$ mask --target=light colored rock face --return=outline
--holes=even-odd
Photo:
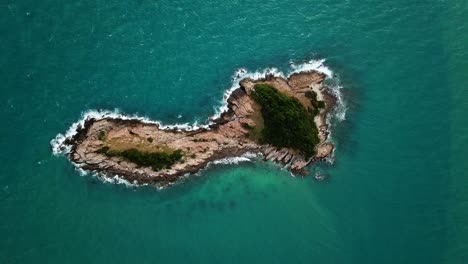
[[[224,153],[242,154],[250,150],[254,150],[259,147],[252,141],[246,140],[243,135],[247,132],[240,125],[239,121],[234,120],[221,126],[216,130],[211,130],[191,132],[183,131],[174,131],[160,130],[157,125],[141,124],[136,124],[108,119],[104,119],[95,121],[88,130],[85,140],[76,146],[72,159],[77,163],[90,164],[99,164],[99,168],[111,168],[115,170],[130,170],[143,173],[149,177],[155,177],[172,175],[176,175],[181,171],[193,172],[193,168],[206,165],[206,162]],[[138,168],[138,166],[129,162],[125,162],[122,158],[116,157],[110,158],[102,154],[97,154],[96,151],[105,146],[110,146],[115,150],[123,150],[131,148],[136,148],[142,151],[153,152],[181,149],[184,154],[183,162],[176,163],[171,168],[158,171],[154,171],[150,168]],[[100,140],[99,135],[101,131],[105,132],[106,136],[105,140]],[[151,137],[152,142],[148,141]]]
[[[186,131],[164,130],[153,124],[147,124],[137,121],[129,121],[108,118],[90,121],[86,126],[72,142],[73,149],[70,155],[71,160],[80,165],[85,169],[96,170],[110,174],[118,174],[131,181],[136,181],[140,183],[165,183],[175,181],[178,177],[188,173],[193,173],[205,167],[208,162],[222,158],[242,155],[247,152],[262,153],[265,160],[271,160],[280,164],[289,164],[290,171],[299,172],[311,162],[329,156],[333,150],[333,144],[325,142],[328,134],[326,120],[326,110],[321,110],[320,114],[315,117],[315,121],[319,130],[320,143],[316,147],[316,156],[306,160],[291,149],[277,149],[271,146],[264,146],[257,144],[250,134],[252,127],[259,125],[259,107],[250,96],[252,89],[256,83],[268,83],[284,93],[296,97],[307,109],[311,107],[310,100],[305,96],[305,92],[313,90],[317,92],[319,99],[325,100],[328,110],[334,103],[331,97],[324,92],[325,88],[322,84],[325,76],[317,71],[291,75],[288,80],[276,77],[259,80],[244,79],[240,82],[241,88],[233,92],[228,99],[229,111],[222,115],[209,130]],[[140,167],[119,157],[111,157],[96,152],[105,145],[117,151],[136,147],[140,151],[149,152],[183,150],[183,160],[175,164],[169,169],[164,169],[157,171],[147,167]],[[105,138],[100,137],[104,132]]]

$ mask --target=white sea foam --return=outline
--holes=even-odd
[[[195,123],[191,125],[188,123],[181,124],[165,125],[158,121],[154,121],[147,118],[135,115],[129,115],[123,114],[117,109],[113,111],[105,110],[88,110],[82,114],[82,118],[78,121],[72,124],[68,130],[64,134],[60,133],[53,139],[51,141],[52,150],[54,155],[65,154],[69,153],[72,147],[64,143],[66,140],[71,138],[76,134],[78,129],[84,126],[85,122],[90,119],[97,119],[110,118],[126,120],[137,120],[143,123],[152,124],[157,124],[162,129],[173,129],[181,131],[191,131],[203,128],[208,128],[209,124],[203,125],[198,125],[195,121]]]
[[[123,177],[119,175],[114,175],[110,176],[100,172],[92,171],[87,171],[80,168],[77,168],[81,176],[89,175],[90,174],[94,177],[95,177],[104,183],[106,183],[124,185],[127,187],[132,187],[145,186],[149,185],[147,183],[141,184],[139,184],[136,180],[132,182],[131,182],[127,180]]]
[[[157,124],[162,129],[173,129],[181,131],[191,131],[201,129],[209,129],[209,125],[213,123],[213,120],[220,117],[222,113],[226,112],[228,109],[227,99],[231,96],[232,92],[240,87],[239,82],[245,78],[250,78],[256,80],[265,78],[269,76],[281,77],[286,78],[295,73],[317,71],[325,74],[329,83],[327,86],[337,99],[337,105],[331,118],[335,118],[339,121],[345,120],[346,114],[346,106],[340,90],[342,89],[336,76],[334,76],[333,71],[324,64],[326,60],[323,59],[319,60],[312,60],[305,63],[290,63],[290,69],[286,74],[275,68],[267,68],[250,73],[247,69],[243,68],[236,70],[232,77],[232,84],[230,88],[225,91],[220,106],[215,110],[215,114],[208,118],[207,124],[199,125],[196,121],[192,124],[187,123],[181,124],[166,125],[159,121],[152,120],[146,117],[124,114],[117,109],[113,111],[107,110],[89,110],[83,113],[80,120],[72,124],[64,134],[60,133],[53,139],[50,142],[52,149],[53,155],[68,154],[71,150],[71,146],[66,144],[65,141],[72,138],[80,127],[83,127],[86,121],[93,118],[98,120],[105,118],[112,118],[126,120],[137,120],[143,123],[152,124]],[[244,162],[251,161],[257,154],[248,153],[238,157],[226,158],[212,162],[212,164],[236,164],[240,162]],[[117,175],[111,177],[104,175],[99,175],[99,178],[105,181],[134,187],[136,183],[131,183]],[[74,164],[82,175],[88,173]],[[327,122],[331,122],[330,118]]]
[[[251,162],[256,156],[257,158],[257,154],[248,152],[248,153],[243,154],[242,156],[234,157],[229,157],[217,160],[211,162],[211,164],[237,164],[241,162]]]
[[[125,179],[121,176],[119,175],[115,175],[111,177],[106,176],[101,174],[98,178],[102,179],[103,182],[114,184],[119,184],[124,185],[128,187],[146,186],[149,184],[138,184],[138,182],[134,181],[135,182],[131,182]]]
[[[178,130],[191,131],[203,128],[208,129],[213,120],[220,117],[220,115],[228,110],[228,106],[227,99],[229,98],[233,91],[240,87],[239,84],[240,80],[248,77],[255,80],[264,78],[270,75],[280,77],[286,78],[295,73],[315,70],[323,73],[327,75],[327,77],[332,78],[333,73],[328,67],[324,65],[325,60],[312,60],[306,63],[297,64],[293,63],[290,64],[291,70],[289,73],[285,74],[276,68],[268,68],[254,72],[250,72],[243,68],[237,69],[232,78],[232,84],[230,88],[225,91],[221,106],[219,106],[214,115],[209,118],[207,124],[199,125],[196,122],[192,124],[187,123],[181,124],[165,125],[161,122],[152,120],[148,118],[135,115],[122,114],[117,108],[113,111],[105,110],[89,110],[83,113],[80,120],[72,124],[65,134],[60,133],[53,139],[51,141],[52,150],[54,155],[65,154],[69,153],[72,147],[66,144],[65,143],[66,139],[70,139],[77,133],[77,129],[84,126],[85,121],[92,118],[96,119],[109,118],[116,118],[124,120],[138,120],[144,123],[159,125],[161,129],[174,129]],[[334,91],[341,105],[343,103],[339,89],[335,89]],[[342,115],[344,119],[345,110],[337,113],[337,115]]]
[[[227,99],[231,96],[232,92],[240,87],[239,83],[242,79],[246,78],[250,78],[256,80],[264,78],[269,75],[272,75],[278,77],[284,77],[284,74],[275,68],[267,68],[260,71],[250,72],[245,68],[241,68],[236,70],[232,77],[232,83],[231,87],[224,92],[222,103],[215,111],[215,114],[208,119],[213,120],[220,117],[222,113],[226,112],[228,110],[228,106]]]
[[[124,185],[128,187],[147,186],[148,185],[147,183],[141,184],[139,184],[136,180],[132,182],[129,181],[119,175],[114,175],[110,176],[101,172],[95,171],[91,171],[81,168],[80,164],[79,164],[72,162],[80,176],[86,176],[90,175],[97,178],[98,179],[104,183],[119,184]]]
[[[218,160],[213,161],[212,163],[215,164],[237,164],[241,162],[247,162],[252,161],[248,158],[244,157],[228,157],[230,158],[225,158]]]
[[[331,121],[331,118],[335,118],[339,121],[344,121],[346,118],[346,114],[347,108],[346,103],[344,100],[341,90],[344,88],[340,85],[339,78],[340,77],[334,77],[334,78],[330,80],[326,87],[328,87],[330,92],[334,95],[337,100],[337,104],[333,111],[332,115],[328,116],[329,120],[327,120],[327,122]]]
[[[85,176],[89,174],[89,171],[82,169],[78,164],[72,163],[74,164],[76,169],[80,175],[81,176]]]
[[[239,156],[228,157],[212,161],[211,161],[201,170],[194,174],[200,176],[201,171],[207,170],[208,169],[214,165],[221,165],[219,164],[228,165],[238,164],[242,162],[251,162],[255,160],[257,158],[261,156],[261,153],[247,152]],[[185,176],[184,174],[184,179],[188,178],[191,174],[186,174]]]
[[[245,78],[250,78],[254,80],[262,79],[268,76],[282,77],[286,78],[295,73],[314,71],[320,72],[325,74],[329,78],[333,78],[333,72],[324,64],[325,58],[320,60],[311,60],[305,63],[290,63],[291,70],[286,74],[282,72],[278,69],[273,67],[255,71],[256,72],[249,72],[246,68],[241,68],[236,70],[232,77],[232,84],[230,88],[226,90],[223,96],[223,100],[221,106],[216,109],[214,115],[209,118],[211,120],[218,118],[224,112],[228,110],[227,100],[230,96],[234,90],[240,88],[239,82]]]
[[[325,60],[326,59],[323,59],[319,60],[312,60],[306,63],[302,63],[298,64],[294,63],[295,62],[290,63],[291,68],[293,69],[289,75],[288,76],[294,73],[304,72],[313,71],[317,71],[325,74],[328,78],[332,78],[333,76],[333,72],[324,64]]]
[[[343,88],[340,84],[338,75],[333,78],[334,79],[328,80],[331,82],[326,84],[330,92],[334,95],[337,100],[337,104],[331,113],[327,117],[326,123],[330,125],[329,133],[327,141],[334,142],[333,136],[333,127],[337,125],[337,123],[344,121],[346,118],[347,106],[342,94],[341,89]],[[335,148],[330,156],[326,157],[325,162],[330,164],[334,164],[335,160]]]

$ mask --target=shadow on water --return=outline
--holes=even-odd
[[[233,209],[236,208],[237,205],[235,201],[234,200],[230,200],[229,203],[229,208]]]
[[[206,201],[204,200],[199,200],[198,203],[198,207],[204,209],[205,209],[207,205],[206,206]]]
[[[230,186],[227,186],[223,187],[223,192],[225,193],[229,193],[231,191],[231,187]]]
[[[211,201],[207,202],[207,201],[202,199],[191,203],[189,209],[187,213],[191,214],[191,213],[203,211],[202,212],[212,211],[223,212],[232,211],[237,207],[237,203],[233,200],[225,201]]]
[[[225,206],[223,202],[219,202],[215,203],[216,205],[215,209],[216,208],[219,212],[224,212],[224,206]]]

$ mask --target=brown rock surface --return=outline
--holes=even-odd
[[[326,75],[318,72],[312,71],[293,74],[287,79],[270,76],[260,80],[254,80],[247,78],[240,81],[240,87],[233,92],[228,99],[228,111],[221,114],[220,118],[214,120],[208,129],[199,129],[194,131],[161,129],[158,124],[150,124],[135,120],[127,120],[108,118],[86,120],[84,127],[79,128],[73,138],[66,140],[65,144],[72,147],[68,157],[76,164],[86,170],[99,171],[103,176],[119,175],[131,182],[164,185],[175,181],[180,177],[189,173],[194,173],[206,167],[210,161],[228,157],[239,156],[249,152],[262,154],[265,160],[270,160],[285,165],[289,164],[288,168],[294,173],[299,173],[311,162],[325,158],[331,155],[334,147],[332,143],[326,142],[328,133],[326,121],[326,115],[334,107],[335,99],[323,84]],[[312,90],[317,92],[319,100],[324,100],[326,106],[314,119],[319,130],[320,143],[316,147],[316,156],[306,160],[292,149],[277,149],[271,146],[263,146],[255,142],[253,127],[263,125],[259,107],[249,95],[256,83],[268,83],[284,93],[295,97],[308,109],[312,106],[305,93]],[[97,151],[104,146],[110,147],[114,150],[123,150],[131,148],[135,148],[143,152],[172,151],[179,149],[184,153],[182,160],[174,164],[171,168],[155,171],[148,167],[141,167],[120,157],[109,157],[104,154],[98,154]],[[106,138],[99,136],[104,133]]]

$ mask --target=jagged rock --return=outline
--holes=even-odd
[[[291,160],[293,156],[291,153],[286,153],[288,154],[284,157],[283,162],[285,164],[289,163]]]
[[[267,160],[267,156],[272,152],[276,150],[276,149],[277,148],[273,147],[270,146],[266,148],[263,152],[264,156],[265,156],[265,160]]]
[[[283,149],[281,152],[280,150],[280,152],[276,158],[275,161],[280,162],[282,161],[284,157],[288,154],[288,150]]]
[[[330,143],[324,142],[326,143],[320,144],[317,148],[317,153],[315,156],[316,159],[322,159],[326,157],[331,155],[334,149],[334,145]]]
[[[270,152],[265,158],[265,160],[271,160],[274,156],[275,158],[275,156],[277,152],[278,151],[274,150]]]
[[[250,96],[255,84],[260,83],[268,83],[287,95],[296,97],[306,109],[311,107],[310,100],[305,97],[305,92],[312,89],[318,93],[318,97],[324,100],[326,106],[314,120],[319,130],[320,144],[316,147],[317,153],[311,160],[322,159],[332,154],[334,146],[330,143],[325,142],[328,135],[326,116],[336,100],[323,86],[324,74],[314,71],[293,74],[287,79],[270,75],[260,80],[244,79],[239,82],[240,88],[233,91],[227,100],[228,106],[227,111],[223,112],[220,117],[212,120],[209,129],[201,128],[191,131],[175,127],[163,129],[157,124],[145,123],[139,120],[127,120],[107,117],[99,119],[90,118],[85,121],[83,126],[79,126],[74,136],[66,139],[60,148],[71,147],[69,158],[75,163],[81,165],[83,169],[98,171],[105,175],[118,175],[131,182],[166,185],[175,181],[180,177],[188,173],[194,173],[207,166],[210,161],[230,157],[242,155],[247,152],[262,153],[265,159],[284,164],[291,164],[289,168],[292,172],[299,173],[308,165],[309,161],[287,149],[278,150],[274,147],[269,145],[260,145],[247,136],[250,128],[255,127],[256,123],[254,117],[256,104]],[[137,148],[142,151],[151,152],[180,149],[184,153],[183,162],[179,162],[166,169],[156,171],[148,167],[141,167],[120,157],[109,157],[97,151],[104,146],[108,146],[119,149]],[[105,140],[99,135],[105,132]]]
[[[300,172],[303,168],[307,166],[309,162],[305,160],[301,157],[300,158],[296,158],[292,164],[291,165],[290,169],[294,172]]]

